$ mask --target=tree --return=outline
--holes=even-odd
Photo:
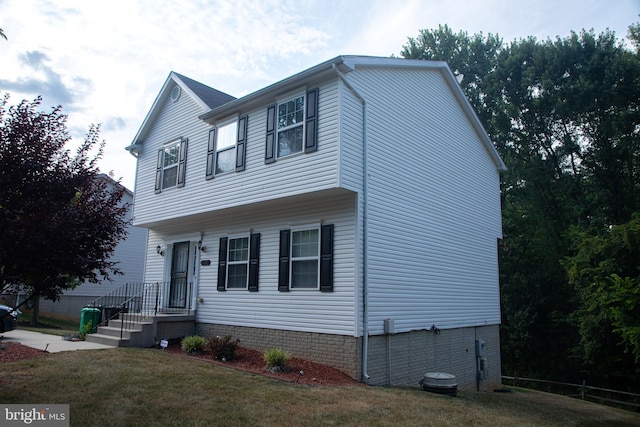
[[[3,292],[18,287],[26,290],[37,302],[41,296],[56,301],[64,290],[71,289],[84,281],[96,283],[102,279],[109,280],[111,275],[121,273],[110,258],[119,240],[125,236],[127,206],[121,203],[125,189],[118,184],[110,186],[100,177],[97,162],[102,154],[104,142],[98,144],[99,126],[91,126],[85,140],[72,155],[65,147],[70,140],[66,125],[66,117],[58,106],[49,113],[38,111],[42,98],[7,108],[8,94],[0,101],[0,231],[0,282]],[[33,321],[37,323],[37,309]]]
[[[592,369],[602,369],[602,363],[609,374],[623,377],[640,371],[640,267],[638,263],[640,259],[640,215],[625,224],[615,226],[597,236],[585,231],[576,231],[577,250],[574,256],[567,258],[566,263],[570,279],[582,301],[578,321],[587,363]]]

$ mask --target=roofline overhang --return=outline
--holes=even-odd
[[[341,55],[321,63],[317,65],[257,91],[227,103],[198,116],[201,120],[213,125],[218,120],[223,119],[234,113],[246,112],[252,108],[274,102],[276,97],[304,84],[309,84],[336,76],[334,68],[344,73],[354,71],[357,67],[418,68],[434,69],[440,71],[449,85],[454,95],[469,118],[470,122],[482,141],[499,171],[507,171],[506,166],[496,149],[491,139],[484,128],[456,78],[446,62],[442,61],[430,61],[411,59],[345,55]]]

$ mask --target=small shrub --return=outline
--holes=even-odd
[[[290,359],[290,355],[282,349],[276,348],[272,348],[274,349],[269,349],[264,352],[263,356],[267,364],[267,368],[271,370],[284,371],[287,369],[287,363]]]
[[[225,361],[233,360],[236,356],[236,351],[239,343],[239,339],[233,340],[231,336],[227,335],[228,336],[221,337],[217,336],[210,339],[209,342],[214,359]]]
[[[84,324],[80,333],[79,332],[79,337],[81,340],[85,340],[86,339],[86,335],[91,333],[93,325],[92,326],[92,321],[88,321],[88,322]]]
[[[184,351],[189,354],[194,354],[202,352],[207,344],[207,340],[203,337],[196,335],[191,336],[187,336],[183,338],[181,342],[181,346]]]

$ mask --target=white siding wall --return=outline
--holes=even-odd
[[[369,245],[368,276],[370,333],[382,333],[384,318],[393,318],[398,332],[432,327],[446,328],[500,323],[497,253],[497,240],[501,235],[499,176],[494,164],[458,104],[441,74],[424,70],[360,68],[346,76],[367,102],[367,132],[369,165],[368,222],[368,241]]]
[[[233,172],[217,176],[211,180],[205,180],[208,133],[210,127],[196,117],[203,113],[189,97],[184,95],[175,103],[167,100],[144,143],[144,153],[139,157],[136,191],[135,224],[140,225],[216,210],[331,188],[338,188],[338,89],[337,80],[319,86],[318,152],[295,155],[280,159],[272,164],[264,165],[265,147],[266,111],[267,106],[248,112],[248,137],[246,157],[246,170],[242,172]],[[162,145],[179,137],[187,137],[189,141],[186,166],[186,178],[184,188],[168,188],[158,195],[154,193],[157,151]]]
[[[190,233],[195,235],[204,234],[203,244],[208,248],[199,259],[212,261],[209,266],[200,266],[198,296],[204,300],[197,307],[197,320],[201,322],[252,327],[328,333],[355,336],[354,303],[354,284],[356,280],[355,241],[353,237],[355,232],[357,195],[351,192],[334,190],[319,193],[312,196],[300,196],[281,200],[276,203],[263,203],[248,207],[236,208],[199,217],[192,217],[150,233],[146,281],[162,281],[165,270],[165,264],[170,262],[169,254],[162,257],[155,253],[155,246],[165,241],[178,241]],[[279,231],[294,226],[319,224],[334,224],[334,291],[304,290],[278,291]],[[240,290],[217,291],[218,250],[220,237],[240,234],[261,233],[259,268],[259,292]]]

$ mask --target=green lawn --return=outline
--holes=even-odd
[[[488,393],[462,392],[455,398],[431,394],[415,389],[395,389],[363,386],[313,387],[284,383],[280,381],[150,349],[110,349],[104,350],[55,353],[19,362],[0,364],[0,402],[25,404],[40,403],[70,403],[71,426],[475,426],[607,426],[640,425],[640,415],[559,396],[517,389],[515,393]]]
[[[32,320],[31,314],[22,312],[18,317],[19,327],[21,329],[44,333],[62,336],[68,334],[78,334],[79,330],[79,320],[74,322],[68,320],[64,320],[56,318],[41,316],[38,317],[38,326],[29,326],[25,324],[28,323]]]

